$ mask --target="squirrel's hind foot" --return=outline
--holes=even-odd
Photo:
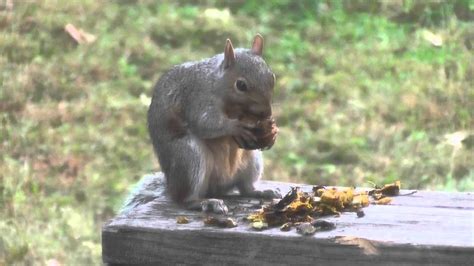
[[[227,214],[228,210],[228,208],[224,201],[220,199],[211,198],[211,199],[198,200],[192,201],[187,203],[187,208],[193,210],[212,213],[219,214]]]
[[[202,201],[201,202],[201,207],[203,212],[210,212],[218,214],[227,214],[228,210],[228,208],[222,199],[207,199]]]

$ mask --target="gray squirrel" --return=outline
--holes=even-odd
[[[188,208],[219,213],[226,213],[228,209],[222,200],[218,199],[236,187],[243,197],[272,198],[281,197],[278,192],[270,190],[256,191],[253,184],[263,175],[263,162],[262,153],[258,148],[271,146],[275,140],[276,130],[266,133],[267,142],[263,145],[259,144],[259,135],[254,133],[261,121],[269,121],[273,126],[271,102],[275,80],[275,76],[262,58],[263,48],[263,37],[257,34],[250,49],[233,48],[231,41],[227,39],[223,53],[201,61],[185,63],[174,67],[163,75],[155,85],[147,117],[149,134],[166,180],[168,193],[173,200],[184,205]]]

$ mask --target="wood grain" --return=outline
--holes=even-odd
[[[364,209],[365,217],[358,219],[355,213],[344,213],[339,217],[329,217],[325,219],[336,223],[336,229],[328,232],[319,232],[312,236],[301,236],[294,231],[283,232],[276,228],[263,231],[254,231],[243,218],[260,205],[258,200],[229,196],[225,200],[229,207],[231,216],[238,221],[238,227],[227,229],[205,226],[202,221],[206,214],[184,210],[172,203],[164,193],[162,174],[146,177],[154,182],[151,191],[137,191],[133,197],[142,199],[140,204],[125,209],[113,219],[104,225],[102,232],[103,263],[112,264],[246,264],[283,264],[302,265],[319,263],[359,265],[471,265],[474,261],[474,195],[470,193],[455,193],[420,191],[414,195],[394,197],[391,205],[372,205]],[[259,189],[279,189],[285,194],[294,184],[264,181],[259,184]],[[188,224],[176,224],[176,217],[181,215],[186,216],[192,221]],[[298,185],[304,190],[310,191],[312,186]]]

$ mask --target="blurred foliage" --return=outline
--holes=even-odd
[[[100,230],[102,223],[114,215],[128,190],[144,174],[158,169],[147,134],[145,116],[152,85],[164,71],[175,64],[204,58],[221,52],[226,38],[230,37],[236,46],[248,47],[254,34],[259,31],[266,39],[264,57],[277,75],[275,111],[281,133],[274,148],[266,152],[266,179],[333,185],[368,185],[367,181],[381,183],[401,179],[402,187],[467,191],[474,189],[473,127],[474,93],[474,0],[434,1],[344,1],[255,1],[92,1],[42,1],[0,1],[0,264],[101,264]],[[98,37],[94,43],[77,45],[63,29],[68,22]]]

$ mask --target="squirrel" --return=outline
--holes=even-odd
[[[271,103],[275,81],[275,76],[262,57],[263,49],[263,36],[256,34],[251,49],[234,48],[230,39],[226,40],[224,52],[202,61],[185,63],[174,67],[161,76],[154,87],[152,99],[147,116],[149,135],[163,172],[166,178],[166,190],[174,201],[183,204],[188,208],[218,213],[227,213],[228,209],[224,202],[219,198],[235,188],[239,190],[241,196],[261,198],[277,198],[282,196],[276,191],[269,190],[261,191],[255,190],[254,184],[263,174],[263,160],[260,148],[270,147],[275,140],[277,131],[272,115]],[[267,122],[265,139],[263,143],[256,132],[262,120]]]

